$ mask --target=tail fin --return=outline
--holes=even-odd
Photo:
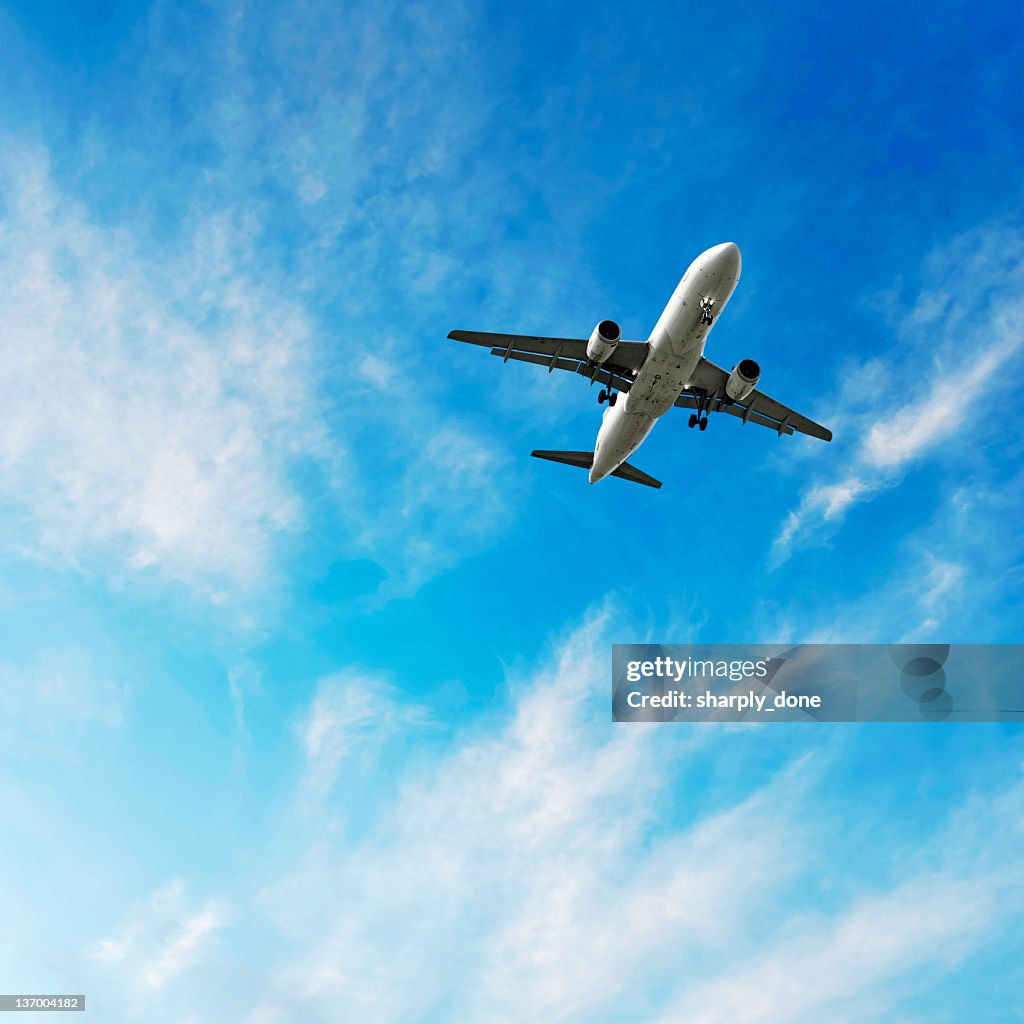
[[[594,457],[593,452],[585,451],[570,451],[534,450],[531,455],[538,458],[587,469],[592,466]],[[627,463],[622,464],[610,475],[655,488],[660,488],[663,483]]]

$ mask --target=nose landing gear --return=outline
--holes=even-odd
[[[709,325],[713,322],[715,299],[708,297],[702,297],[699,304],[700,312],[699,324]]]

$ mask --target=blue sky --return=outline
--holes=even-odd
[[[1024,28],[1016,5],[729,6],[330,4],[6,4],[0,11],[6,65],[0,95],[0,821],[0,989],[85,992],[98,1021],[971,1021],[1021,1020],[1022,742],[1011,726],[612,727],[607,710],[610,642],[1013,641],[1021,640],[1024,287]],[[532,447],[585,448],[597,433],[598,405],[581,380],[501,363],[445,339],[452,327],[584,335],[606,315],[643,339],[693,256],[729,238],[743,249],[743,278],[708,352],[720,364],[756,357],[765,389],[834,428],[831,446],[715,421],[704,435],[662,422],[635,461],[666,484],[655,493],[528,459]]]

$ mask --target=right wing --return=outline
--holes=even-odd
[[[689,386],[676,400],[675,406],[685,408],[697,408],[700,400],[694,394],[706,396],[705,412],[724,412],[740,418],[745,422],[752,422],[775,429],[780,435],[799,432],[828,441],[832,440],[832,431],[756,389],[743,402],[728,402],[725,396],[725,386],[729,373],[709,360],[702,357],[695,370]]]
[[[628,391],[632,384],[635,373],[642,366],[648,352],[648,342],[620,341],[609,359],[599,366],[588,361],[586,356],[587,340],[453,330],[447,336],[452,339],[489,348],[492,355],[499,356],[506,362],[510,359],[546,366],[549,372],[555,369],[567,370],[615,387],[622,391]]]

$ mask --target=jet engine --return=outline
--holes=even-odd
[[[726,397],[732,401],[743,401],[750,395],[757,385],[761,372],[759,364],[755,361],[750,359],[744,359],[735,366],[728,377],[725,387]]]
[[[586,351],[587,359],[594,363],[602,364],[613,354],[621,337],[621,331],[619,325],[614,321],[607,319],[601,321],[595,328],[588,342]]]

